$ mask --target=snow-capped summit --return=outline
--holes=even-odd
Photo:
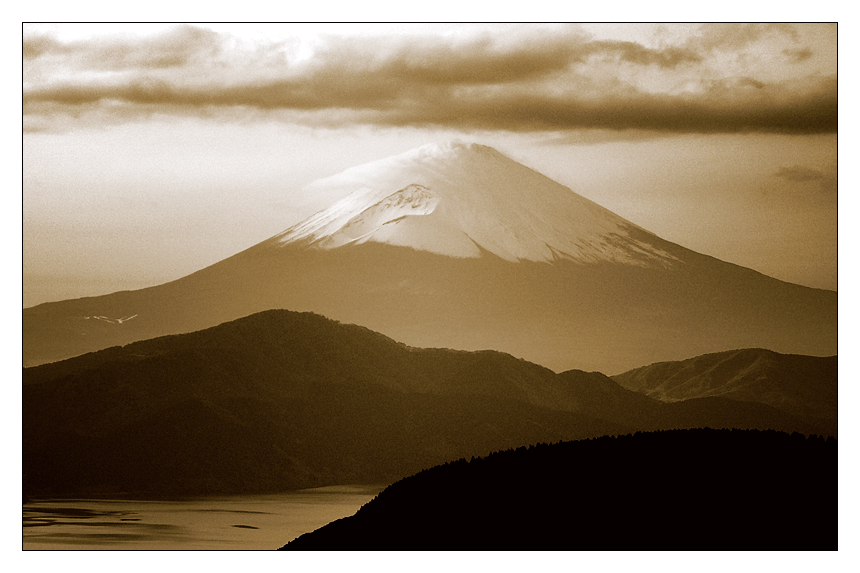
[[[412,248],[460,258],[481,256],[482,249],[508,261],[526,260],[551,262],[559,258],[581,261],[610,261],[641,265],[671,265],[675,257],[638,238],[647,232],[558,183],[486,146],[453,142],[426,145],[396,156],[358,166],[311,184],[306,191],[346,197],[274,238],[280,244],[307,243],[316,248],[329,249],[371,241]]]
[[[278,235],[181,279],[145,289],[41,305],[23,310],[24,365],[35,365],[153,337],[198,330],[271,308],[317,312],[335,320],[362,325],[411,346],[503,351],[561,372],[571,369],[617,373],[648,364],[734,348],[766,348],[780,353],[831,356],[837,352],[837,293],[788,284],[667,242],[488,147],[455,143],[427,146],[351,169],[314,183],[306,191],[316,197],[329,197],[333,205]]]

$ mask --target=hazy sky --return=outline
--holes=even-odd
[[[837,42],[835,25],[616,25],[225,25],[209,26],[25,25],[23,40],[23,219],[24,305],[154,285],[184,276],[268,238],[325,206],[330,199],[303,195],[300,188],[317,178],[428,143],[457,139],[490,145],[668,240],[786,281],[836,290]]]

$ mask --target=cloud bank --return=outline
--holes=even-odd
[[[797,183],[818,182],[820,190],[826,194],[835,194],[837,191],[838,179],[835,168],[825,171],[800,165],[793,165],[795,166],[782,167],[772,175],[792,183]]]
[[[801,43],[794,27],[782,25],[715,25],[702,27],[683,41],[654,47],[631,41],[597,39],[578,27],[541,29],[526,27],[501,34],[486,32],[467,36],[321,37],[310,48],[297,39],[255,44],[203,28],[182,26],[146,38],[103,38],[65,43],[48,34],[25,34],[23,41],[24,80],[22,97],[25,131],[62,130],[84,125],[144,120],[153,115],[190,116],[232,120],[269,119],[329,127],[360,125],[433,127],[520,132],[559,132],[582,129],[643,130],[672,133],[832,133],[837,131],[837,74],[805,69],[814,52]]]

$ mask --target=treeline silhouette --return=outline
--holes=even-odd
[[[292,541],[281,549],[312,550],[837,550],[838,514],[837,439],[769,431],[694,429],[641,433],[511,449],[480,458],[464,459],[431,468],[391,485],[351,517],[340,519]]]

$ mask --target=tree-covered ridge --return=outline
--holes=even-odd
[[[639,392],[659,400],[671,402],[706,397],[722,397],[740,401],[764,403],[796,416],[819,420],[821,424],[827,425],[830,433],[836,434],[838,403],[838,361],[836,356],[825,357],[783,354],[760,348],[750,348],[703,355],[680,361],[662,362],[638,368],[612,377],[616,382],[625,388]]]
[[[148,340],[23,370],[22,416],[24,485],[28,495],[80,496],[129,494],[139,496],[268,492],[346,483],[388,483],[445,461],[525,445],[660,429],[707,427],[773,429],[824,434],[820,426],[765,405],[713,397],[667,404],[623,388],[604,374],[571,370],[560,374],[501,352],[411,348],[361,326],[342,324],[315,314],[279,310],[260,313],[201,331]]]
[[[511,449],[480,458],[464,459],[434,467],[391,485],[351,517],[341,519],[288,543],[283,549],[314,550],[837,550],[838,507],[837,440],[771,431],[693,429],[632,434]]]

